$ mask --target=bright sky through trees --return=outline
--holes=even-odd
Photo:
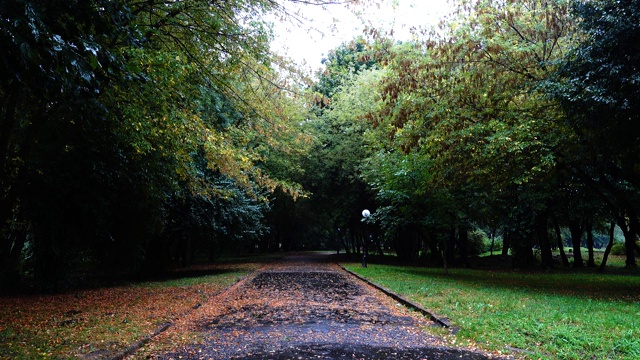
[[[451,6],[447,0],[383,0],[379,1],[369,0],[367,5],[352,5],[336,4],[323,6],[299,4],[295,6],[287,5],[290,12],[299,15],[298,20],[288,21],[275,21],[275,40],[272,47],[281,54],[286,55],[301,64],[305,63],[313,72],[321,66],[321,59],[332,49],[336,48],[340,44],[362,34],[365,28],[375,28],[385,31],[393,30],[393,37],[398,40],[411,40],[411,29],[435,25],[442,17],[448,13]]]

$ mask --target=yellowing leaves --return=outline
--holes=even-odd
[[[121,124],[119,130],[139,156],[159,156],[166,159],[179,179],[195,185],[200,180],[190,179],[192,155],[204,151],[208,167],[236,181],[248,190],[257,184],[272,189],[279,186],[297,194],[296,186],[285,180],[286,174],[279,173],[280,180],[269,175],[267,154],[271,157],[285,156],[294,158],[307,152],[311,141],[297,129],[307,116],[308,110],[304,108],[302,91],[295,87],[302,83],[293,76],[285,77],[285,71],[278,73],[253,56],[260,50],[262,38],[242,37],[250,43],[229,43],[223,55],[216,51],[217,46],[213,46],[211,51],[202,51],[202,44],[187,41],[173,47],[170,42],[153,49],[130,48],[125,50],[132,72],[138,72],[145,81],[120,85],[110,94],[115,120]],[[179,29],[170,39],[182,41],[193,34]],[[196,41],[231,41],[225,38],[208,38],[209,33],[205,33]],[[236,24],[220,23],[215,26],[230,26],[242,33],[242,29]],[[202,21],[216,20],[208,17]]]

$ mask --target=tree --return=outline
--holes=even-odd
[[[372,116],[373,122],[394,150],[413,156],[417,155],[429,164],[428,183],[423,185],[425,192],[438,193],[445,189],[449,196],[455,226],[469,228],[470,224],[491,222],[487,215],[502,219],[502,225],[512,239],[511,245],[520,265],[531,265],[533,260],[532,246],[540,243],[545,264],[551,265],[551,246],[542,227],[546,226],[550,203],[555,195],[555,180],[556,158],[565,146],[571,146],[571,130],[555,121],[561,112],[557,104],[547,99],[539,85],[553,75],[554,61],[564,56],[570,43],[571,24],[566,3],[537,1],[517,2],[476,1],[462,3],[454,20],[419,44],[406,44],[396,47],[386,65],[388,75],[380,86],[383,100]],[[474,211],[489,206],[497,211]],[[460,250],[464,251],[464,242],[459,240]]]
[[[135,270],[143,260],[149,261],[152,253],[164,253],[163,233],[169,228],[168,211],[179,204],[199,204],[223,197],[214,182],[219,178],[201,175],[207,169],[230,181],[231,186],[251,199],[265,198],[264,191],[281,187],[294,196],[301,190],[293,182],[269,176],[268,152],[283,152],[300,140],[293,126],[305,118],[299,99],[283,94],[285,79],[277,72],[268,48],[270,30],[261,15],[279,6],[273,1],[238,0],[212,3],[207,1],[108,1],[104,0],[53,2],[13,0],[2,2],[0,42],[2,49],[0,84],[0,165],[2,194],[0,198],[0,275],[16,280],[21,259],[30,258],[28,265],[43,282],[55,288],[57,279],[80,262],[96,261]],[[254,204],[240,200],[233,208],[251,209]],[[256,226],[247,220],[238,233]],[[201,211],[196,217],[210,216]]]
[[[309,198],[293,204],[289,199],[276,199],[273,205],[278,214],[272,221],[283,225],[273,236],[288,247],[295,248],[301,246],[302,239],[311,239],[317,246],[321,245],[335,247],[339,238],[348,251],[355,250],[361,241],[363,227],[360,212],[366,207],[370,207],[371,199],[365,185],[359,176],[360,166],[368,151],[363,145],[363,135],[368,125],[362,118],[371,100],[368,86],[375,82],[376,72],[373,68],[369,44],[361,38],[357,38],[332,50],[324,62],[325,70],[317,74],[319,79],[310,89],[310,104],[313,114],[303,121],[302,131],[309,135],[311,140],[309,154],[300,162],[302,170],[296,178],[309,193]],[[291,226],[291,218],[295,218],[297,226]]]
[[[96,1],[53,3],[15,0],[2,3],[2,29],[0,41],[3,52],[1,65],[0,94],[2,101],[0,124],[0,163],[2,194],[0,201],[0,272],[10,280],[15,279],[19,260],[26,243],[37,234],[49,238],[42,242],[44,248],[35,251],[52,260],[66,258],[60,254],[66,251],[65,241],[53,246],[51,237],[70,239],[64,227],[74,217],[73,204],[80,206],[76,200],[64,201],[76,187],[82,189],[72,171],[86,171],[92,168],[87,162],[71,161],[75,152],[74,140],[89,144],[82,136],[98,128],[105,129],[106,111],[100,99],[104,88],[108,87],[110,75],[119,76],[125,71],[123,64],[106,46],[109,41],[118,40],[128,44],[135,35],[125,27],[128,12],[117,3]],[[103,17],[103,12],[122,16]],[[107,136],[94,142],[114,140]],[[48,274],[49,265],[44,267],[41,274]],[[82,230],[93,228],[88,223]],[[38,199],[41,194],[47,199]],[[81,212],[88,215],[92,212]]]
[[[370,46],[363,37],[358,37],[349,42],[346,42],[334,49],[330,51],[326,58],[321,61],[325,68],[321,73],[318,80],[313,87],[315,93],[315,105],[320,109],[327,107],[331,107],[331,100],[349,78],[353,75],[372,68],[376,65],[376,61],[372,53],[369,48]]]
[[[640,162],[638,145],[640,138],[639,116],[640,104],[640,87],[637,80],[640,73],[637,66],[640,59],[640,50],[638,43],[640,37],[639,4],[634,1],[576,1],[572,9],[579,20],[583,40],[562,63],[559,73],[559,81],[552,83],[552,91],[563,104],[567,114],[567,122],[576,132],[582,145],[577,154],[566,166],[607,204],[613,217],[624,232],[627,252],[626,266],[633,268],[636,264],[635,255],[636,241],[640,228],[638,218],[639,184],[640,174],[637,169]]]

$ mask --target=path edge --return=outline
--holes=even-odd
[[[438,325],[448,329],[454,334],[460,329],[457,327],[452,327],[448,319],[444,317],[439,316],[433,312],[414,302],[394,292],[389,289],[371,281],[368,279],[348,269],[341,264],[337,264],[340,268],[351,275],[373,287],[402,304],[406,307],[419,312],[427,317]]]
[[[230,291],[234,288],[238,287],[242,283],[246,281],[249,277],[262,270],[262,269],[255,270],[250,273],[238,278],[234,283],[227,287],[218,291],[202,303],[198,303],[184,313],[177,316],[171,321],[164,323],[156,329],[156,331],[151,334],[146,336],[124,349],[107,358],[109,360],[122,360],[132,355],[154,338],[161,334],[173,326],[174,322],[188,315],[199,308],[210,300]]]

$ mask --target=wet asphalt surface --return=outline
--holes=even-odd
[[[422,329],[429,326],[437,326],[427,319],[409,312],[374,289],[351,276],[327,261],[328,257],[316,254],[288,256],[284,261],[268,267],[246,279],[221,301],[222,310],[219,315],[200,320],[195,328],[205,336],[202,344],[190,346],[168,354],[160,355],[159,359],[221,359],[252,360],[271,359],[275,360],[308,359],[491,359],[490,355],[443,346],[441,340],[427,334]]]

